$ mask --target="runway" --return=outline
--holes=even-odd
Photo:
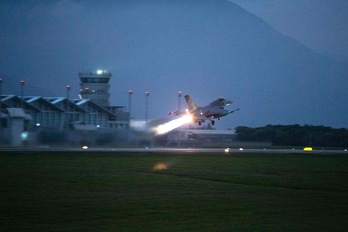
[[[244,154],[250,154],[248,153],[257,154],[308,154],[331,155],[348,155],[347,149],[336,150],[318,149],[314,149],[311,151],[305,151],[302,149],[268,149],[230,148],[171,148],[155,147],[133,148],[103,148],[83,147],[79,148],[39,147],[33,148],[0,148],[0,152],[9,152],[13,153],[20,152],[92,152],[115,153],[148,153],[169,154],[173,153],[178,154]]]

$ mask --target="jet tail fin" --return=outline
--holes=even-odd
[[[186,95],[184,96],[186,101],[188,105],[189,111],[192,112],[198,109],[197,105],[196,105],[189,95]]]

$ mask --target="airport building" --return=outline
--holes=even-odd
[[[111,130],[127,130],[129,127],[129,114],[123,106],[110,106],[109,101],[109,81],[112,73],[98,70],[96,73],[79,73],[81,90],[80,91],[79,99],[69,99],[69,95],[65,97],[22,96],[12,95],[1,95],[0,100],[1,136],[2,140],[7,140],[9,144],[16,146],[20,146],[30,133],[35,131],[47,129],[48,130],[75,130],[82,131]],[[67,86],[69,92],[71,87]]]

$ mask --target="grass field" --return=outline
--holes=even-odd
[[[0,154],[0,186],[1,192],[0,231],[307,231],[348,231],[348,156],[305,154],[301,155],[241,154],[200,154],[90,153],[4,153]],[[159,170],[154,170],[154,166],[159,163]]]

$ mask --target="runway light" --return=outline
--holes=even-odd
[[[167,170],[169,166],[167,163],[161,162],[159,163],[158,163],[152,168],[152,172]]]
[[[302,150],[307,151],[312,151],[313,150],[312,147],[306,147]]]
[[[21,135],[22,140],[24,141],[28,139],[28,132],[22,132]]]
[[[190,115],[186,115],[168,122],[160,125],[156,127],[153,129],[156,135],[161,135],[173,130],[185,124],[192,122],[192,116]]]

